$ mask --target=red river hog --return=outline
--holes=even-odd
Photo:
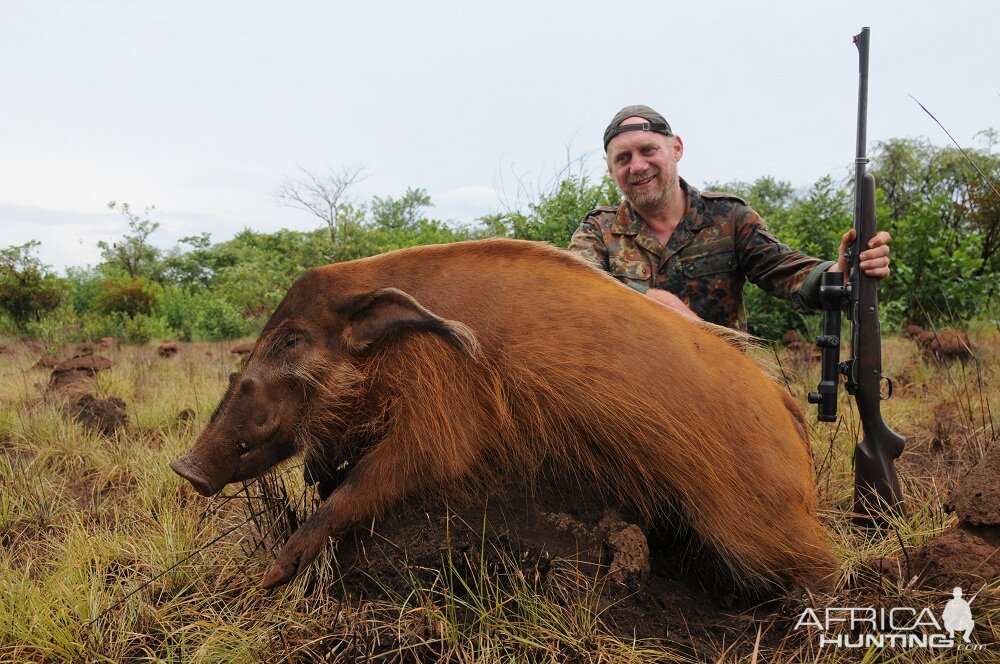
[[[722,337],[626,287],[577,258],[543,243],[497,239],[404,249],[369,258],[312,269],[297,280],[277,308],[193,448],[170,466],[207,497],[229,484],[255,477],[294,455],[303,455],[325,501],[288,541],[262,583],[269,588],[286,583],[308,566],[328,541],[413,497],[457,496],[515,476],[530,483],[543,465],[634,508],[652,524],[683,521],[740,585],[750,587],[815,585],[829,579],[838,566],[827,535],[815,516],[815,489],[803,415],[788,393]]]

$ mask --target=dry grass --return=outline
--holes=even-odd
[[[107,350],[115,366],[97,376],[95,397],[120,396],[128,405],[130,427],[110,438],[92,433],[64,414],[62,400],[45,393],[49,371],[33,368],[38,356],[13,343],[14,352],[0,358],[0,661],[353,661],[372,657],[381,661],[578,662],[687,661],[677,650],[658,644],[619,639],[601,621],[600,580],[583,577],[570,567],[555,570],[549,592],[539,593],[514,564],[490,574],[459,575],[447,563],[431,577],[414,575],[408,594],[383,588],[387,601],[346,604],[323,588],[336,589],[336,565],[320,563],[281,592],[265,593],[256,586],[289,529],[290,513],[300,519],[315,501],[293,468],[286,478],[230,489],[207,504],[168,469],[167,462],[183,452],[211,413],[236,362],[226,345],[190,344],[169,361],[157,357],[153,346]],[[837,425],[811,425],[823,520],[833,533],[844,560],[837,594],[810,598],[815,607],[877,597],[881,605],[941,606],[942,595],[883,577],[873,591],[871,561],[882,558],[901,558],[955,523],[942,507],[954,483],[997,441],[999,426],[992,412],[1000,403],[1000,332],[984,328],[972,335],[979,350],[977,363],[945,364],[921,355],[908,339],[886,338],[884,372],[895,379],[896,396],[883,407],[887,422],[910,439],[901,464],[910,514],[887,535],[867,537],[849,524],[852,489],[851,451],[861,425],[845,396]],[[788,635],[775,637],[778,621],[760,624],[750,642],[730,644],[698,657],[721,662],[855,661],[858,656]],[[777,358],[799,403],[818,381],[818,367],[781,354]],[[993,579],[981,596],[977,634],[997,633],[1000,615],[1000,579]],[[908,650],[895,661],[954,661],[955,654]],[[891,661],[895,653],[870,651],[865,661]]]

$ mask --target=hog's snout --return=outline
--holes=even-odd
[[[201,468],[190,459],[188,454],[170,462],[170,468],[185,479],[189,481],[198,493],[204,496],[209,497],[213,496],[221,491],[224,487],[226,483],[217,484],[212,482],[206,475]]]

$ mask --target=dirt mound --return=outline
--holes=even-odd
[[[45,369],[52,369],[59,365],[62,360],[48,356],[42,356],[37,362],[34,366],[34,368]]]
[[[231,349],[230,353],[238,355],[242,357],[248,355],[252,350],[255,344],[247,342],[234,345]]]
[[[157,347],[157,352],[160,357],[169,358],[177,354],[179,350],[177,344],[173,342],[163,342]]]
[[[820,360],[822,356],[821,350],[815,344],[808,342],[795,330],[788,330],[781,338],[780,342],[788,351],[789,359],[795,362],[806,363]]]
[[[608,571],[609,576],[618,581],[640,580],[651,571],[650,556],[650,551],[646,534],[635,524],[629,524],[621,522],[619,526],[610,528],[605,540],[606,559],[610,560]]]
[[[976,465],[956,486],[949,501],[949,509],[955,512],[963,523],[973,526],[1000,526],[1000,462],[1000,445],[993,445]]]
[[[100,371],[110,368],[114,364],[109,359],[94,355],[88,355],[65,360],[57,363],[52,372],[48,388],[49,393],[58,393],[70,396],[81,396],[85,393],[90,391],[94,376]]]
[[[105,357],[89,354],[83,354],[57,363],[53,369],[47,393],[66,398],[65,412],[86,427],[109,437],[129,424],[125,401],[117,397],[97,399],[90,392],[94,385],[96,374],[113,366],[113,362]]]
[[[952,328],[943,328],[939,330],[926,331],[916,325],[909,325],[906,331],[926,352],[940,359],[969,359],[973,357],[974,349],[965,331]]]
[[[776,603],[736,595],[713,562],[697,553],[684,533],[650,531],[627,508],[607,503],[590,491],[547,485],[542,494],[512,486],[481,501],[447,505],[413,505],[379,522],[374,529],[364,528],[344,538],[338,545],[333,583],[327,591],[349,599],[397,600],[410,596],[416,585],[429,588],[451,583],[450,591],[460,593],[487,578],[497,584],[516,575],[535,592],[559,598],[560,602],[597,602],[591,607],[613,632],[624,638],[651,638],[690,654],[720,653],[725,644],[745,643],[750,651],[760,620],[775,622]],[[583,580],[600,591],[575,595],[573,579]]]
[[[788,347],[793,344],[800,344],[804,342],[804,340],[800,333],[796,330],[792,329],[783,334],[780,341],[784,347]]]
[[[962,524],[935,538],[919,549],[911,556],[909,572],[918,579],[918,585],[925,588],[949,590],[956,586],[967,588],[978,588],[984,583],[1000,578],[1000,529],[993,527],[977,527]]]
[[[994,445],[980,461],[957,483],[946,508],[956,514],[960,521],[959,525],[934,538],[911,555],[908,561],[905,557],[887,563],[883,560],[877,566],[881,572],[897,577],[904,582],[916,577],[918,587],[948,591],[957,585],[966,588],[976,587],[1000,577],[1000,487],[997,480],[1000,475],[1000,446]]]
[[[85,426],[106,436],[111,436],[120,429],[126,428],[128,424],[128,416],[125,402],[116,396],[106,399],[97,399],[88,393],[69,403],[69,409],[75,419]]]
[[[73,357],[80,357],[89,355],[93,355],[95,349],[94,344],[87,342],[76,344],[73,348]]]
[[[109,359],[101,356],[91,355],[80,355],[60,362],[56,367],[56,372],[65,372],[76,371],[88,373],[90,375],[94,375],[98,372],[112,367],[115,364]]]

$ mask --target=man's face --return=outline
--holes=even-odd
[[[683,144],[679,136],[669,137],[650,131],[630,131],[618,135],[609,142],[607,154],[609,173],[625,197],[637,208],[656,208],[670,202],[678,186],[677,164],[683,153]],[[630,117],[621,124],[643,123],[647,121],[640,117]]]

